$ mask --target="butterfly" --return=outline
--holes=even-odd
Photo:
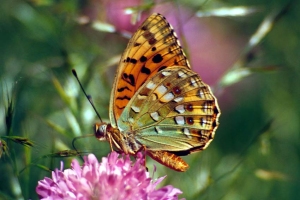
[[[183,172],[187,170],[189,166],[180,156],[204,150],[210,143],[213,139],[218,125],[218,119],[220,115],[220,110],[216,99],[212,93],[210,87],[202,81],[198,74],[193,72],[172,27],[161,14],[155,13],[146,19],[131,38],[126,49],[123,54],[120,61],[115,78],[111,94],[109,110],[110,124],[102,122],[95,125],[95,135],[99,141],[108,140],[112,150],[115,149],[126,154],[136,155],[140,151],[145,151],[148,156],[162,164],[174,170]]]

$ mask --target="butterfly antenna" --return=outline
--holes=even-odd
[[[102,117],[101,119],[100,115],[96,109],[92,100],[91,96],[89,94],[88,96],[84,89],[77,75],[77,73],[75,69],[72,69],[72,72],[75,77],[77,80],[84,94],[92,106],[96,114],[102,123]]]
[[[72,146],[73,148],[78,154],[82,160],[83,161],[84,160],[77,148],[76,149],[75,143],[77,139],[89,137],[94,137],[94,134],[89,134],[87,135],[75,137],[72,141]]]

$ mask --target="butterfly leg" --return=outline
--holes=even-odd
[[[138,149],[137,152],[141,152],[144,157],[144,165],[147,171],[148,171],[148,169],[146,165],[146,155],[147,151],[146,150],[146,146],[142,145],[144,146],[140,146],[142,147]]]
[[[112,141],[111,134],[108,134],[108,138],[111,150],[112,151],[114,151],[112,144]]]
[[[182,158],[172,153],[163,151],[146,151],[147,155],[148,155],[153,159],[162,164],[174,170],[178,171],[183,172],[187,170],[189,166],[188,165]]]

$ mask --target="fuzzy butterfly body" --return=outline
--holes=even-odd
[[[118,151],[134,155],[139,151],[144,150],[151,157],[155,160],[168,167],[177,171],[186,171],[189,165],[182,159],[179,156],[185,155],[205,149],[213,139],[218,125],[218,120],[220,113],[216,98],[213,95],[208,85],[202,82],[198,74],[192,71],[176,36],[173,29],[163,16],[159,14],[154,14],[147,18],[131,38],[127,47],[121,58],[111,95],[110,108],[110,116],[111,124],[101,123],[95,125],[95,135],[100,140],[107,140],[111,143],[111,148],[115,147]]]

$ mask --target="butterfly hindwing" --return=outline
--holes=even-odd
[[[215,130],[217,127],[217,119],[219,112],[215,98],[210,91],[209,86],[205,84],[195,72],[180,66],[174,66],[174,67],[162,70],[146,82],[136,93],[129,102],[118,121],[118,126],[125,132],[131,130],[135,135],[136,140],[145,145],[150,150],[177,151],[199,151],[205,148],[213,138]]]

